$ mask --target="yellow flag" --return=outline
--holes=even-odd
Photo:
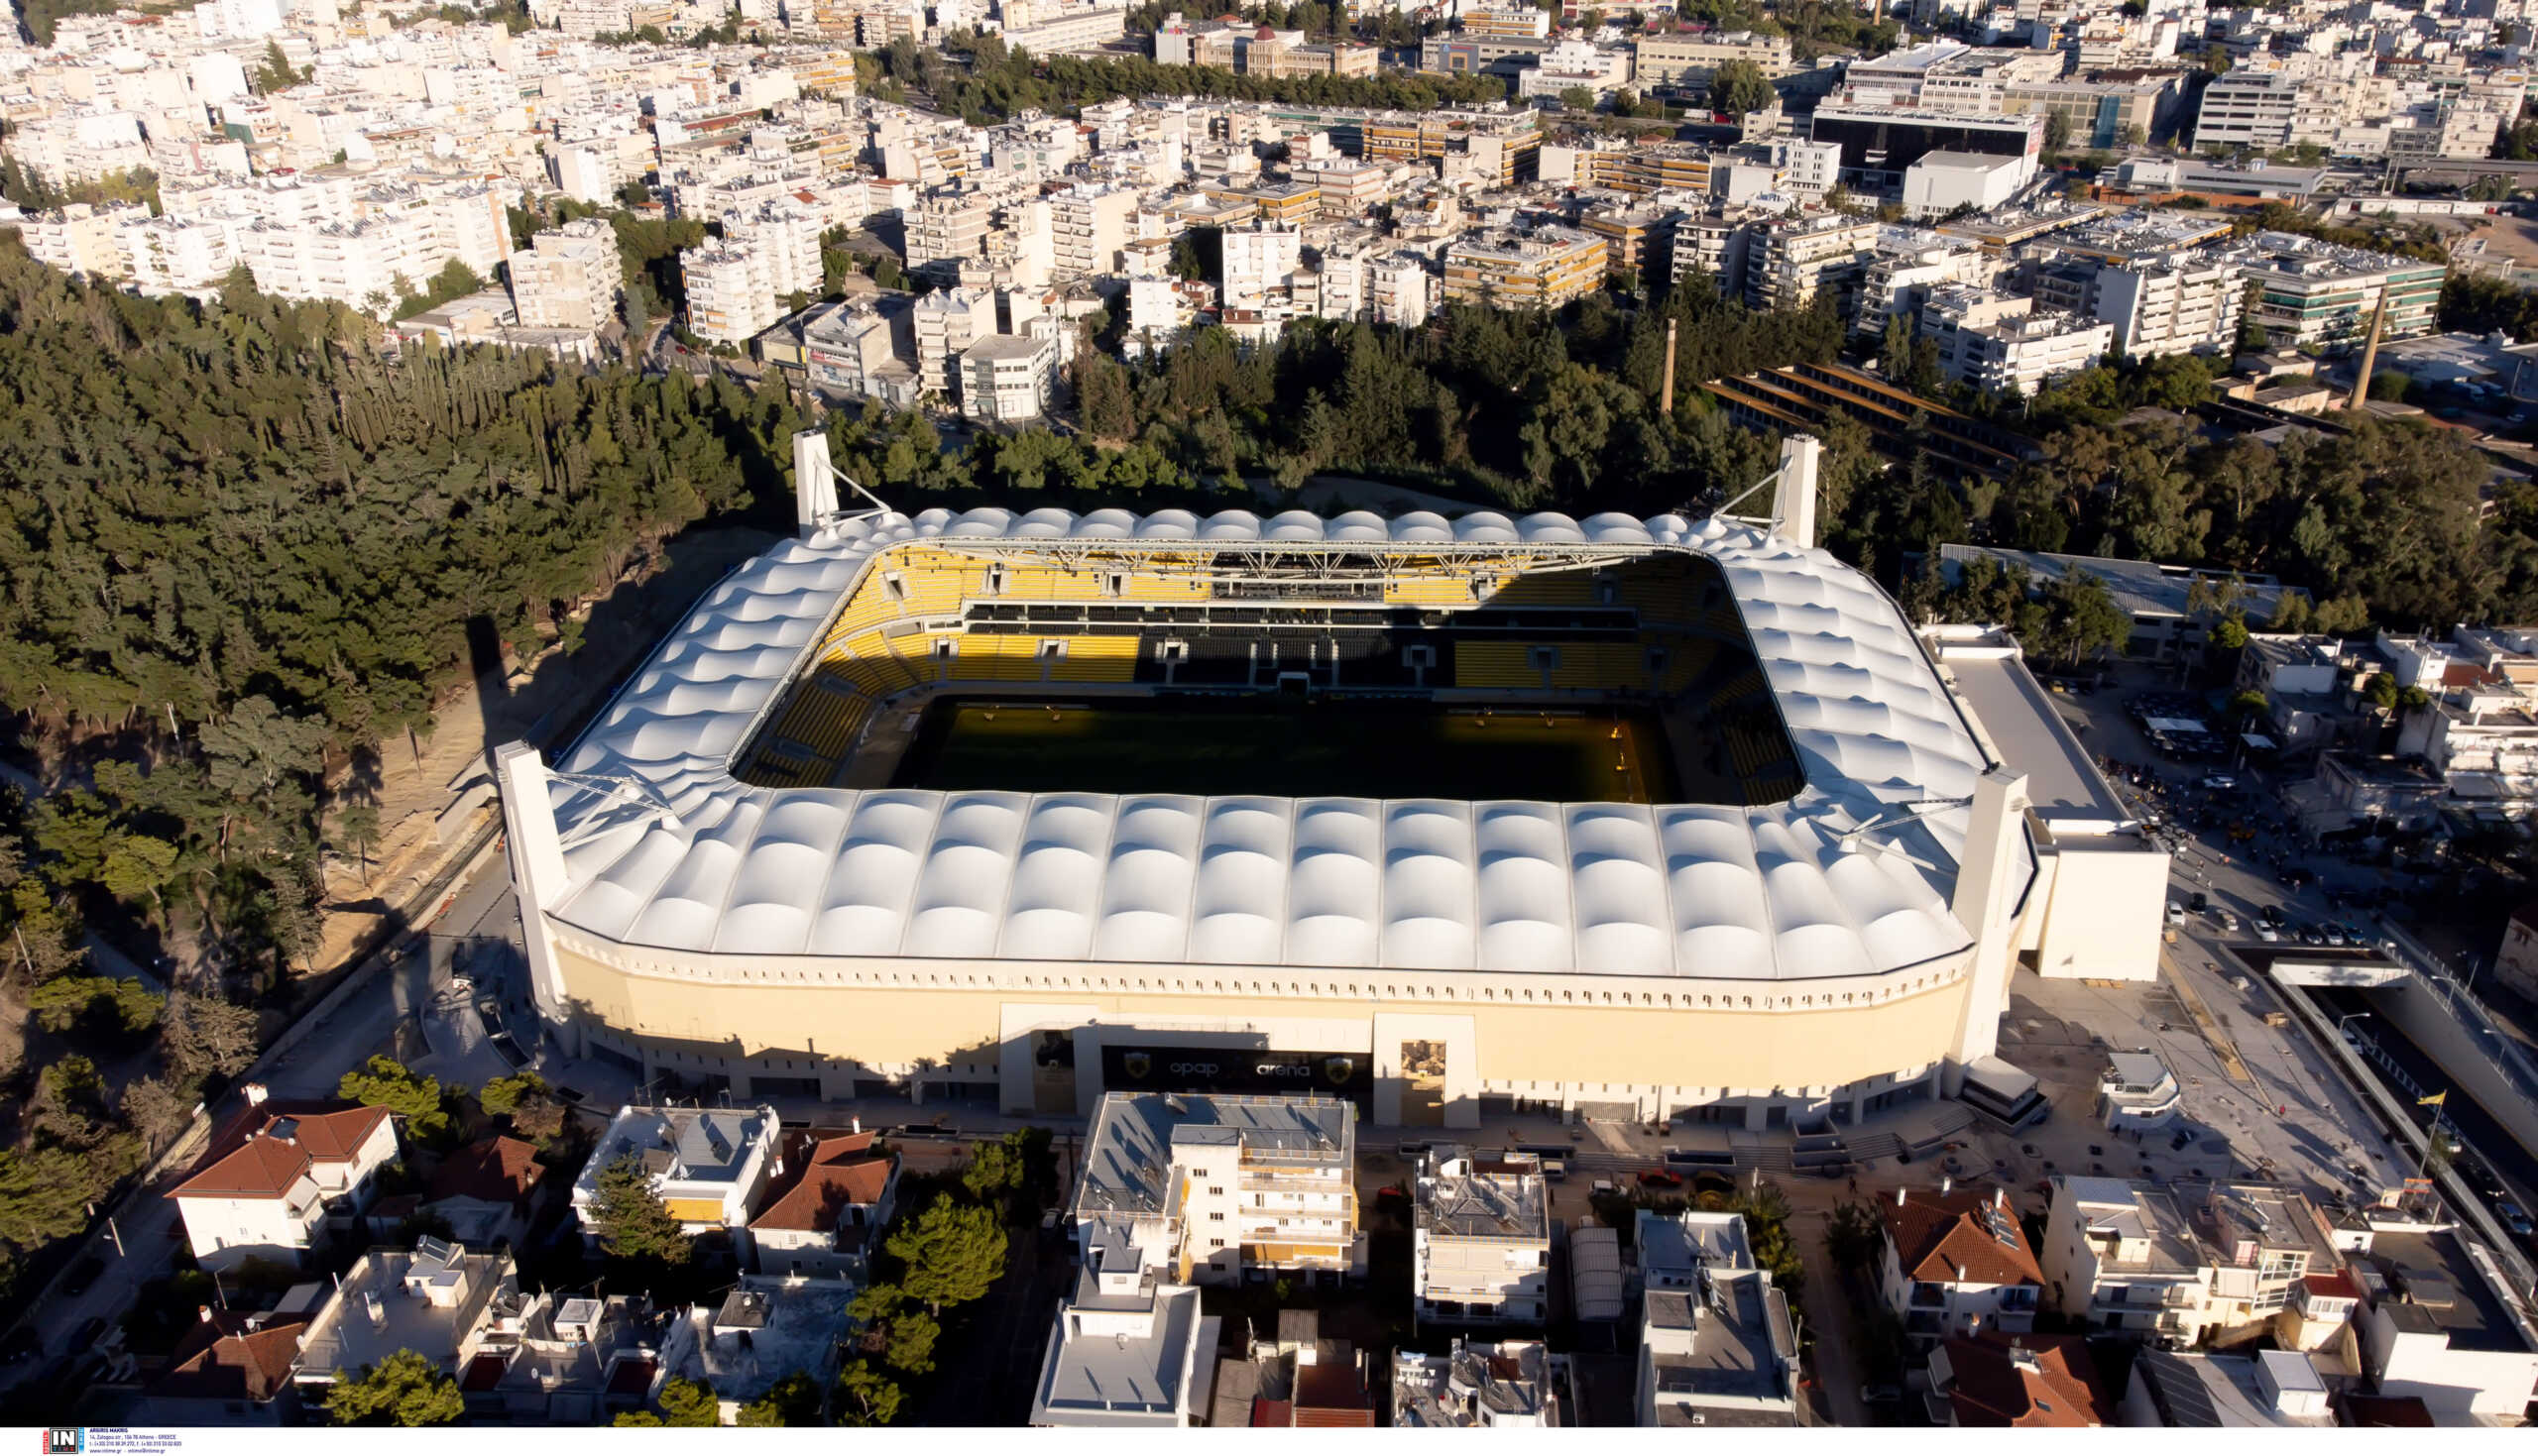
[[[2441,1107],[2446,1105],[2447,1089],[2439,1093],[2423,1097],[2418,1099],[2418,1105]]]

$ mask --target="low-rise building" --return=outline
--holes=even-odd
[[[603,1174],[622,1163],[634,1162],[686,1232],[694,1234],[745,1229],[751,1209],[759,1205],[770,1176],[781,1121],[772,1105],[746,1109],[699,1109],[628,1105],[611,1122],[573,1186],[572,1205],[587,1229],[590,1208]]]
[[[2115,1132],[2150,1133],[2164,1129],[2176,1120],[2181,1107],[2182,1091],[2175,1076],[2155,1054],[2146,1051],[2112,1054],[2099,1085],[2099,1113],[2104,1126]]]
[[[310,1317],[304,1312],[233,1311],[205,1306],[197,1323],[181,1335],[163,1372],[146,1386],[132,1415],[143,1424],[171,1426],[275,1426],[297,1423],[302,1409],[291,1376]]]
[[[585,218],[533,235],[529,247],[513,253],[509,260],[509,281],[517,323],[522,328],[551,328],[593,333],[614,319],[623,280],[623,264],[613,229],[603,219]]]
[[[2091,1428],[2116,1424],[2117,1408],[2105,1392],[2081,1337],[1988,1332],[1978,1336],[1949,1339],[1930,1352],[1928,1404],[1934,1424],[1971,1428]]]
[[[1162,1252],[1113,1241],[1092,1246],[1070,1297],[1060,1307],[1044,1355],[1029,1422],[1035,1426],[1174,1428],[1196,1424],[1208,1409],[1219,1320],[1201,1311],[1199,1288],[1169,1280],[1163,1267],[1147,1255]]]
[[[866,1277],[870,1250],[894,1209],[899,1168],[895,1153],[872,1151],[877,1135],[866,1131],[832,1136],[794,1135],[749,1227],[754,1264],[759,1274],[844,1279],[861,1283]]]
[[[449,1154],[435,1171],[417,1211],[444,1219],[457,1242],[477,1249],[523,1243],[549,1171],[537,1161],[535,1145],[509,1136],[492,1136]]]
[[[1414,1227],[1414,1296],[1418,1322],[1539,1324],[1548,1319],[1551,1238],[1547,1189],[1539,1158],[1515,1153],[1482,1159],[1459,1147],[1431,1150],[1417,1179]]]
[[[1879,1261],[1879,1289],[1886,1303],[1917,1346],[1988,1331],[2019,1335],[2031,1330],[2041,1299],[2043,1277],[2021,1227],[2003,1190],[1970,1188],[1938,1191],[1904,1189],[1875,1203],[1884,1237]]]
[[[2027,158],[1934,150],[1922,156],[1904,171],[1903,204],[1905,215],[1912,218],[1938,218],[1963,210],[1985,212],[2007,203],[2034,173],[2034,162]]]
[[[398,1139],[388,1109],[339,1103],[289,1103],[267,1100],[261,1086],[249,1087],[245,1106],[214,1135],[209,1149],[172,1195],[197,1263],[210,1270],[227,1270],[251,1258],[289,1263],[300,1261],[330,1227],[351,1229],[376,1193],[376,1175],[398,1156]]]
[[[511,1253],[470,1254],[452,1244],[426,1237],[408,1251],[372,1249],[361,1257],[330,1293],[307,1326],[294,1376],[304,1400],[321,1400],[338,1378],[357,1378],[400,1350],[417,1353],[442,1374],[457,1377],[493,1337],[498,1320],[518,1313],[519,1297]]]
[[[2363,1368],[2378,1396],[2421,1400],[2437,1423],[2447,1425],[2518,1425],[2538,1386],[2538,1334],[2518,1290],[2493,1253],[2456,1226],[2373,1211],[2365,1216],[2366,1235],[2351,1264],[2364,1295],[2354,1315]]]
[[[2165,1350],[2146,1345],[2136,1353],[2119,1413],[2127,1427],[2219,1428],[2324,1428],[2336,1425],[2325,1383],[2308,1357],[2296,1351],[2266,1350],[2252,1356]]]
[[[2143,1332],[2192,1344],[2206,1333],[2273,1324],[2303,1296],[2303,1281],[2312,1271],[2327,1272],[2337,1260],[2332,1234],[2316,1208],[2303,1196],[2275,1185],[2250,1182],[2180,1182],[2168,1188],[2142,1181],[2056,1176],[2040,1262],[2052,1308],[2105,1329]]]
[[[2317,351],[2360,344],[2384,303],[2383,341],[2432,332],[2447,266],[2335,245],[2298,235],[2267,232],[2256,235],[2241,265],[2242,278],[2258,285],[2257,317],[2271,347]]]
[[[1644,1297],[1637,1380],[1636,1418],[1640,1426],[1785,1427],[1797,1425],[1798,1331],[1785,1293],[1774,1285],[1768,1271],[1745,1267],[1705,1266],[1694,1289],[1651,1289]]]
[[[1445,1355],[1424,1355],[1408,1350],[1395,1351],[1392,1384],[1392,1426],[1421,1428],[1551,1427],[1574,1424],[1563,1399],[1568,1380],[1567,1360],[1537,1341],[1503,1341],[1494,1346],[1467,1345],[1458,1337]]]
[[[641,1295],[581,1296],[547,1291],[531,1296],[516,1315],[498,1307],[494,1329],[459,1377],[471,1424],[581,1426],[606,1423],[620,1413],[640,1408],[658,1379],[658,1342],[662,1318]]]
[[[719,1400],[722,1424],[734,1424],[741,1408],[759,1400],[788,1376],[806,1375],[823,1391],[835,1382],[841,1362],[841,1342],[852,1324],[851,1308],[858,1287],[840,1280],[748,1276],[714,1305],[698,1304],[670,1321],[662,1338],[654,1395],[668,1379],[679,1378],[710,1386]]]

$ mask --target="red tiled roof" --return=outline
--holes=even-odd
[[[1255,1428],[1285,1428],[1294,1425],[1292,1402],[1255,1397],[1250,1424]]]
[[[261,1328],[249,1329],[250,1315],[214,1309],[178,1345],[166,1372],[149,1388],[152,1396],[171,1399],[265,1401],[287,1387],[308,1319],[304,1314],[268,1316]]]
[[[347,1163],[390,1115],[387,1109],[338,1103],[284,1104],[271,1102],[248,1106],[221,1130],[191,1176],[173,1194],[178,1197],[283,1197],[314,1162]],[[292,1124],[288,1140],[271,1135],[277,1124],[287,1120]]]
[[[425,1199],[427,1203],[463,1197],[490,1203],[519,1203],[529,1197],[547,1171],[535,1161],[535,1146],[522,1140],[497,1135],[479,1141],[446,1158],[434,1176]]]
[[[2004,1208],[1998,1217],[2009,1242],[1992,1234],[1982,1210],[1995,1199],[1991,1188],[1962,1188],[1943,1194],[1912,1190],[1901,1206],[1888,1197],[1875,1203],[1905,1279],[1931,1283],[1989,1285],[2042,1284],[2041,1274],[2014,1211]]]
[[[1354,1368],[1336,1364],[1316,1364],[1297,1370],[1293,1388],[1293,1424],[1300,1427],[1349,1427],[1374,1425],[1373,1412],[1363,1382]]]
[[[750,1227],[826,1233],[834,1229],[842,1212],[851,1205],[876,1205],[887,1188],[893,1165],[892,1157],[868,1154],[876,1134],[864,1133],[813,1140],[798,1138],[788,1152],[787,1163],[797,1168],[787,1180],[779,1177]]]
[[[2303,1275],[2303,1285],[2307,1292],[2315,1296],[2357,1299],[2361,1298],[2361,1289],[2349,1276],[2340,1270],[2332,1273]]]
[[[2095,1367],[2080,1336],[1985,1334],[1977,1337],[1948,1339],[1943,1347],[1953,1380],[1948,1392],[1959,1426],[1970,1427],[2081,1428],[2114,1424],[2114,1411],[2098,1383]],[[2034,1369],[2021,1368],[2016,1357],[2020,1350],[2033,1357]]]

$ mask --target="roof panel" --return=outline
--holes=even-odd
[[[1471,965],[1493,969],[1663,972],[1747,979],[1900,968],[1966,944],[1947,906],[1966,812],[1943,808],[1868,848],[1841,848],[1839,835],[1904,801],[1969,794],[1984,759],[1901,616],[1874,584],[1829,558],[1715,518],[1468,514],[1341,515],[1096,511],[986,509],[838,516],[807,540],[781,542],[717,585],[565,755],[551,797],[567,840],[568,889],[553,913],[597,935],[640,944],[757,953],[1070,956],[1200,963]],[[751,789],[731,778],[730,759],[852,585],[891,545],[946,536],[1153,541],[1208,539],[1533,545],[1622,553],[1679,542],[1720,562],[1797,749],[1806,787],[1788,803],[1742,808],[1134,798]]]

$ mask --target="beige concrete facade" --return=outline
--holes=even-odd
[[[1485,1098],[1564,1109],[1628,1106],[1636,1118],[1712,1108],[1711,1118],[1758,1128],[1816,1109],[1852,1118],[1896,1098],[1934,1094],[1939,1068],[1956,1055],[1969,1018],[1964,954],[1897,975],[1768,983],[1350,969],[882,960],[714,955],[599,945],[549,922],[552,960],[570,1016],[566,1037],[682,1076],[729,1076],[736,1096],[768,1078],[814,1080],[827,1098],[854,1096],[857,1083],[995,1085],[1005,1111],[1087,1116],[1104,1083],[1105,1049],[1175,1048],[1371,1058],[1373,1123],[1477,1127]]]

